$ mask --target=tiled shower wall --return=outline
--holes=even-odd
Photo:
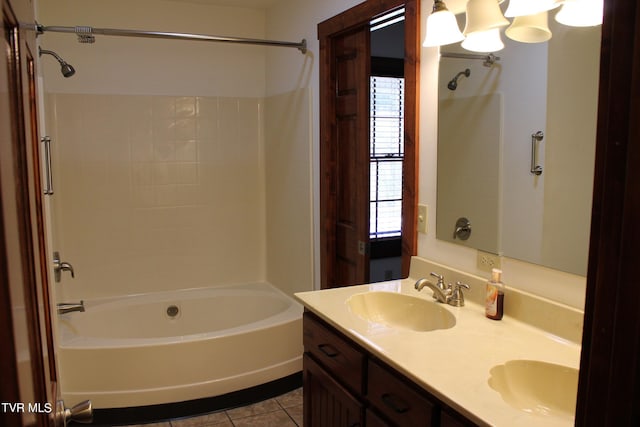
[[[54,160],[53,239],[63,260],[71,262],[77,271],[75,280],[65,273],[58,287],[58,297],[65,300],[257,281],[265,278],[265,190],[264,185],[263,98],[245,98],[51,94],[47,98],[47,112]]]

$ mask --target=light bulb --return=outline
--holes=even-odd
[[[500,34],[500,28],[496,28],[487,31],[483,31],[467,34],[465,39],[461,44],[464,49],[472,51],[486,53],[499,51],[504,48],[504,44],[501,39]]]

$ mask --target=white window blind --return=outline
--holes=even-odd
[[[404,152],[404,78],[372,76],[370,90],[371,97],[370,130],[370,239],[401,236],[402,200],[402,172]]]

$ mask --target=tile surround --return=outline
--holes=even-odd
[[[64,298],[85,298],[183,288],[264,280],[265,269],[264,218],[265,214],[263,108],[264,98],[228,98],[222,97],[52,94],[47,97],[48,109],[53,113],[51,134],[53,142],[55,196],[53,200],[58,251],[79,268],[72,287],[64,287]],[[125,280],[115,280],[104,265],[106,255]]]
[[[47,132],[52,138],[55,197],[51,197],[52,215],[52,240],[56,250],[76,267],[76,278],[59,287],[58,300],[86,299],[187,288],[224,285],[268,280],[287,293],[308,290],[313,280],[312,253],[311,147],[309,133],[311,118],[311,93],[305,89],[268,97],[129,95],[55,93],[46,94]]]

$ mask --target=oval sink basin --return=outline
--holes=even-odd
[[[363,319],[371,322],[418,331],[428,331],[452,328],[456,322],[455,316],[438,303],[419,298],[397,293],[377,291],[358,294],[352,296],[348,299],[347,304],[352,312]]]
[[[578,380],[578,370],[573,368],[555,364],[532,360],[511,360],[502,365],[497,365],[491,369],[490,374],[489,385],[500,394],[504,401],[513,407],[526,412],[547,416],[559,417],[565,419],[573,419],[575,414]]]

